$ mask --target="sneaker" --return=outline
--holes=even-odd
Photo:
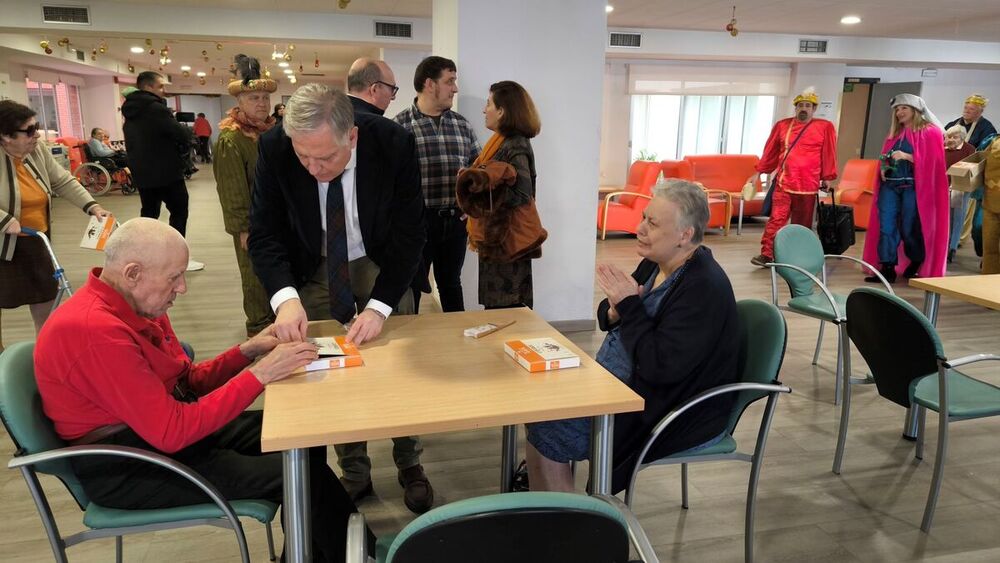
[[[204,269],[205,264],[194,260],[189,260],[186,271],[199,271]]]
[[[756,266],[761,267],[765,267],[766,264],[774,261],[774,259],[765,255],[761,254],[756,256],[751,259],[751,263]]]

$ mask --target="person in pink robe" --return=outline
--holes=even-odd
[[[881,264],[880,272],[890,282],[895,281],[898,273],[906,277],[939,277],[945,275],[949,234],[949,197],[942,132],[939,123],[922,98],[912,94],[900,94],[892,99],[892,126],[882,149],[883,159],[882,179],[875,191],[863,255],[865,262]],[[880,282],[876,276],[870,276],[865,281]]]

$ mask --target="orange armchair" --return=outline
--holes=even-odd
[[[599,204],[597,212],[597,228],[600,233],[600,239],[604,240],[608,231],[621,231],[635,234],[639,223],[642,218],[642,213],[651,198],[651,190],[657,179],[660,169],[659,163],[651,161],[636,161],[630,166],[627,184],[619,190],[607,193]]]
[[[872,159],[850,159],[845,164],[840,181],[835,192],[835,201],[840,204],[848,205],[854,208],[854,220],[855,228],[867,230],[873,199],[874,190],[879,180],[880,172],[880,161]]]
[[[710,214],[707,226],[711,228],[719,228],[723,230],[724,235],[728,236],[731,224],[732,210],[732,194],[726,191],[706,188],[704,184],[695,179],[690,161],[685,160],[677,161],[665,160],[660,162],[660,166],[664,178],[677,178],[692,181],[699,184],[705,190],[709,205]]]
[[[759,158],[755,155],[714,154],[716,155],[685,155],[684,160],[690,163],[694,180],[702,184],[710,190],[729,192],[731,204],[737,202],[735,209],[731,209],[738,219],[737,234],[741,234],[743,217],[759,215],[762,210],[764,197],[759,181],[755,187],[756,198],[746,203],[742,198],[742,190],[748,178],[755,173]]]

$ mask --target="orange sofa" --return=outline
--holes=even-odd
[[[635,234],[642,217],[642,213],[651,198],[651,190],[656,181],[660,171],[660,164],[652,161],[636,161],[630,167],[626,185],[621,188],[606,194],[598,206],[597,215],[597,228],[600,234],[600,238],[604,240],[608,231],[620,231]]]
[[[756,198],[746,203],[742,198],[742,190],[748,178],[757,172],[755,168],[760,159],[754,155],[714,154],[712,155],[685,155],[684,160],[690,163],[694,180],[704,185],[707,189],[724,191],[731,194],[732,212],[738,219],[737,234],[741,234],[743,217],[749,217],[761,214],[764,196],[759,180],[756,187]]]
[[[854,208],[854,220],[855,228],[867,230],[873,199],[874,190],[879,180],[880,172],[880,161],[872,159],[851,159],[846,162],[837,187],[835,191],[835,201],[840,204],[848,205]]]
[[[694,177],[691,163],[686,160],[675,161],[671,160],[660,161],[660,167],[665,179],[675,178],[697,182],[705,189],[709,205],[710,214],[707,226],[711,228],[719,228],[723,230],[723,234],[728,236],[730,229],[733,205],[732,195],[726,191],[710,189]]]

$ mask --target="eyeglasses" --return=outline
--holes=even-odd
[[[395,85],[391,84],[379,80],[374,82],[374,84],[380,84],[384,86],[385,86],[391,90],[391,95],[394,97],[399,90],[399,87]]]
[[[28,136],[33,137],[40,129],[40,125],[36,123],[28,127],[23,129],[18,129],[14,131],[24,133]]]

